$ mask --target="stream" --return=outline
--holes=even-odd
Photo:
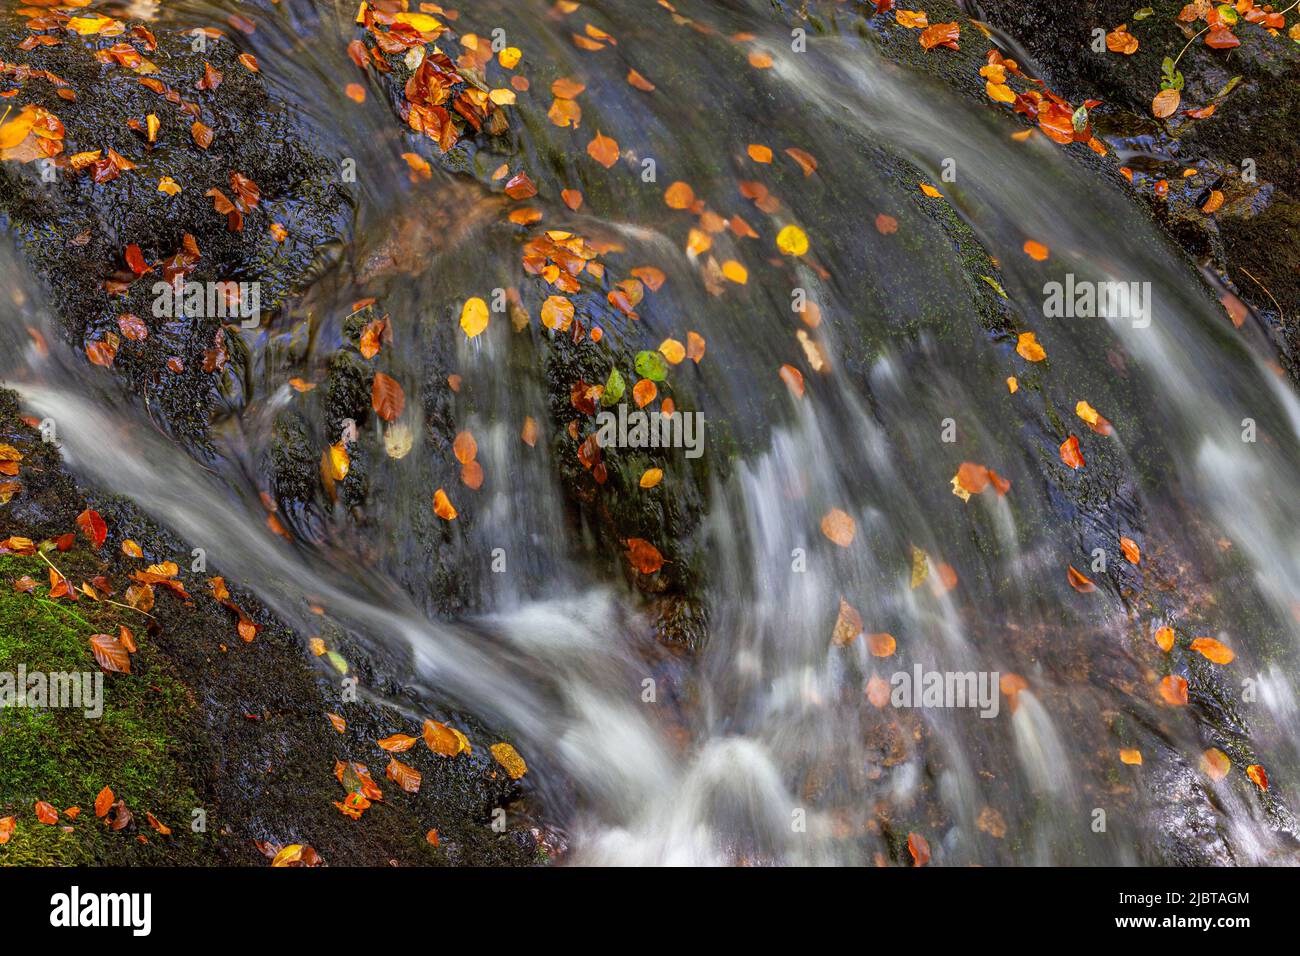
[[[294,106],[322,155],[355,161],[356,228],[343,246],[322,252],[319,280],[252,330],[229,326],[247,356],[227,370],[209,449],[179,443],[119,378],[70,347],[21,256],[7,243],[0,260],[10,293],[0,331],[0,375],[35,416],[53,421],[70,468],[90,486],[131,499],[308,638],[321,630],[315,607],[358,640],[418,726],[421,701],[455,708],[510,739],[529,764],[523,783],[539,817],[564,836],[569,864],[909,864],[908,834],[920,835],[934,864],[1274,863],[1296,858],[1290,790],[1300,763],[1296,676],[1300,606],[1300,402],[1250,319],[1236,330],[1199,275],[1114,180],[1040,135],[1013,140],[1018,124],[957,95],[927,71],[887,58],[843,3],[794,51],[785,5],[758,0],[593,0],[569,12],[542,0],[477,0],[460,11],[458,33],[503,30],[532,86],[511,110],[510,155],[469,150],[464,167],[414,177],[402,155],[413,142],[380,78],[349,60],[356,5],[284,0],[277,4],[168,3],[154,30],[223,22],[236,9],[258,24],[238,45],[256,55],[266,84]],[[374,296],[392,331],[374,365],[404,385],[405,409],[397,421],[357,420],[352,456],[367,469],[364,501],[280,502],[285,536],[268,529],[265,499],[278,417],[292,409],[307,422],[315,455],[344,440],[321,397],[288,381],[324,382],[357,301]],[[608,491],[579,466],[565,406],[575,351],[587,382],[605,382],[612,355],[637,353],[693,332],[708,344],[702,358],[670,365],[658,391],[705,421],[700,459],[675,447],[611,468]],[[521,267],[522,243],[549,228],[599,242],[607,271],[572,295],[580,322],[604,333],[577,346],[538,321],[546,281]],[[637,577],[573,483],[600,495],[643,495],[631,510],[680,540],[667,592]],[[1046,316],[1044,284],[1139,284],[1148,312],[1107,318]],[[901,706],[878,695],[918,673],[972,674],[989,684],[984,706]],[[740,214],[757,237],[709,231],[710,248],[687,251],[696,216],[663,199],[677,181],[725,219]],[[465,300],[517,288],[532,320],[519,332],[503,312],[472,338],[457,326]],[[519,227],[490,172],[504,161],[536,182],[541,223]],[[633,269],[652,265],[666,277],[628,320],[605,295]],[[456,481],[444,432],[472,432],[485,482],[476,491]],[[551,82],[565,76],[585,83],[577,129],[547,121]],[[963,461],[985,465],[1011,486],[959,497],[952,484]],[[685,605],[702,637],[691,650],[662,639],[662,615]],[[596,132],[617,141],[620,157],[607,169],[585,151]],[[1233,661],[1219,666],[1187,646],[1203,636],[1232,648]],[[1233,758],[1230,776],[1213,782],[1200,767],[1211,746]],[[773,237],[792,224],[808,236],[807,254],[784,255]],[[1171,706],[1159,692],[1167,674],[1191,684],[1190,703]],[[587,51],[571,40],[589,23],[618,42]],[[844,601],[860,620],[849,644],[832,640]],[[852,520],[843,547],[821,529],[832,512]],[[1032,330],[1047,360],[1026,362],[1016,343]],[[1075,414],[1082,401],[1113,424],[1103,435]],[[738,184],[762,181],[777,201],[755,205]],[[446,523],[431,508],[442,486],[460,514]],[[1058,448],[1074,434],[1085,464],[1068,468]],[[1268,768],[1267,800],[1244,775],[1247,764]],[[650,464],[666,475],[655,488],[627,487]],[[1154,638],[1166,624],[1178,635],[1171,655]],[[527,418],[541,425],[535,446],[519,439]],[[747,270],[742,284],[718,269],[734,260]],[[754,162],[749,144],[771,146],[771,163]],[[654,82],[649,93],[626,81],[630,69]],[[565,188],[585,194],[577,212],[560,198]],[[1141,548],[1138,564],[1123,556],[1121,536]],[[1042,262],[1023,251],[1030,240],[1051,251]],[[367,88],[363,104],[343,92],[354,80]],[[800,395],[778,371],[800,369]],[[816,303],[816,325],[791,304]],[[808,175],[789,147],[817,160]],[[1070,566],[1096,585],[1076,589]]]

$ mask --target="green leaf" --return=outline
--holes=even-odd
[[[1008,298],[1007,294],[1001,285],[994,278],[985,275],[981,275],[980,278],[993,288],[1001,297],[1005,299]]]
[[[1233,5],[1225,3],[1218,6],[1217,11],[1221,20],[1230,26],[1238,23],[1239,19],[1238,15]]]
[[[607,379],[601,401],[602,405],[609,406],[616,404],[623,396],[625,392],[625,381],[618,369],[613,367]]]
[[[1081,106],[1072,114],[1072,124],[1075,131],[1081,133],[1087,128],[1089,120],[1089,115],[1086,106]]]
[[[638,353],[635,360],[635,368],[638,375],[643,378],[658,382],[664,381],[667,373],[667,363],[663,355],[658,350],[646,350]]]
[[[349,668],[347,661],[336,651],[329,651],[326,656],[332,665],[338,670],[340,674],[347,675]]]
[[[1145,7],[1133,12],[1132,19],[1136,21],[1141,21],[1153,15],[1155,11],[1150,7]]]
[[[1228,82],[1212,99],[1217,101],[1222,99],[1228,95],[1238,86],[1242,79],[1242,76],[1238,75],[1231,78]]]

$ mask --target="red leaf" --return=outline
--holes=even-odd
[[[107,531],[105,523],[97,511],[87,509],[80,514],[76,520],[77,525],[96,548],[102,547],[106,539]]]

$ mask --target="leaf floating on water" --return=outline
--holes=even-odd
[[[1127,765],[1142,765],[1143,761],[1142,755],[1140,751],[1136,749],[1121,749],[1119,752],[1121,762]]]
[[[881,709],[889,705],[891,694],[890,684],[874,673],[867,683],[866,694],[868,700],[872,706]]]
[[[489,312],[487,304],[481,297],[471,297],[464,303],[460,318],[460,327],[468,338],[475,338],[485,330],[489,323]]]
[[[467,429],[457,433],[453,442],[453,453],[455,457],[462,465],[475,460],[477,452],[477,444],[472,434]]]
[[[780,368],[778,373],[784,383],[785,383],[791,394],[798,398],[802,398],[804,394],[804,381],[801,372],[793,366],[788,364],[784,364]]]
[[[1216,639],[1207,637],[1201,637],[1193,640],[1190,644],[1191,649],[1198,652],[1207,659],[1216,664],[1225,665],[1231,662],[1235,657],[1235,653],[1228,647]]]
[[[832,645],[837,646],[846,646],[852,643],[863,632],[864,626],[859,612],[841,597],[838,616],[832,634]]]
[[[1217,782],[1225,778],[1231,767],[1231,762],[1227,755],[1217,748],[1210,748],[1203,752],[1200,762],[1200,770],[1213,781]]]
[[[509,743],[502,742],[493,745],[489,748],[494,758],[506,771],[512,780],[518,780],[527,773],[527,767],[523,759]]]
[[[799,257],[804,255],[809,250],[809,243],[806,233],[799,227],[795,225],[787,225],[777,234],[776,243],[778,248],[783,254]]]
[[[869,649],[872,656],[884,658],[892,656],[895,652],[897,644],[895,638],[889,633],[880,632],[869,634],[867,640]]]
[[[1028,256],[1036,261],[1044,261],[1048,258],[1050,253],[1048,247],[1043,244],[1033,240],[1027,240],[1023,246],[1023,250]]]
[[[821,518],[820,529],[824,536],[840,547],[847,548],[852,544],[856,533],[856,521],[844,511],[838,508],[832,508]]]

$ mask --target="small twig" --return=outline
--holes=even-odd
[[[43,552],[38,549],[37,554],[65,582],[70,592],[74,589],[71,580],[49,560]],[[115,601],[106,597],[97,599],[121,608],[139,613],[152,620],[156,618],[149,613],[130,605]],[[81,619],[88,628],[94,626]]]
[[[1208,25],[1191,38],[1173,61],[1169,72],[1173,72],[1181,58],[1194,41],[1202,34],[1209,30],[1210,26]]]
[[[1268,288],[1256,277],[1243,267],[1241,271],[1253,280],[1258,285],[1263,289],[1278,310],[1280,319],[1285,322],[1285,315],[1281,306]],[[1300,0],[1296,1],[1300,4]]]

